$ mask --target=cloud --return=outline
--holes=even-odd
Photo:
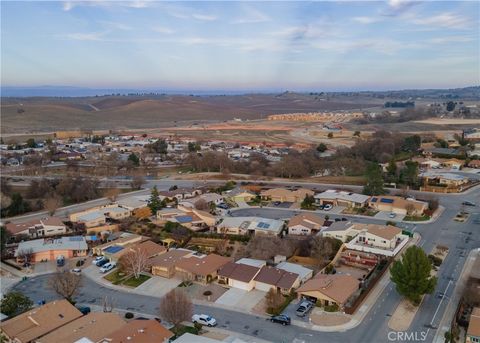
[[[403,14],[409,10],[412,7],[419,4],[419,2],[407,0],[389,0],[387,3],[387,8],[381,11],[381,15],[385,16],[392,17],[398,16]]]
[[[57,36],[61,38],[67,40],[88,41],[103,41],[103,36],[107,33],[105,32],[93,32],[91,33],[71,33],[60,35]]]
[[[172,29],[167,27],[156,26],[152,28],[153,31],[164,34],[171,34],[175,33],[175,30]]]
[[[216,17],[217,16],[194,13],[193,15],[192,13],[192,17],[195,19],[203,21],[214,21],[218,18]]]
[[[111,29],[121,30],[124,31],[128,31],[132,30],[132,27],[122,23],[110,21],[102,21],[104,20],[98,22]]]
[[[119,7],[136,8],[138,9],[151,7],[156,5],[155,1],[133,0],[135,1],[110,1],[92,0],[87,1],[67,1],[63,2],[63,11],[70,11],[76,7],[84,6],[93,7],[101,7],[108,8]]]
[[[352,18],[352,20],[358,23],[363,24],[370,24],[375,23],[381,21],[379,18],[370,17],[362,16],[358,16],[360,17],[356,17]]]
[[[240,17],[232,21],[233,24],[242,24],[255,23],[266,22],[271,21],[271,18],[257,9],[251,6],[244,6],[244,10],[245,14],[243,17]]]
[[[448,37],[443,37],[433,38],[429,40],[430,43],[435,44],[441,44],[458,43],[469,42],[474,41],[474,38],[465,36],[446,36]]]
[[[462,29],[467,28],[471,24],[469,19],[463,16],[456,14],[448,12],[426,17],[416,17],[412,19],[412,23],[418,25],[434,27],[450,28],[455,29]]]

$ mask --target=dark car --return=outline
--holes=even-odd
[[[471,206],[476,206],[476,204],[472,202],[468,201],[464,201],[463,203],[462,201],[462,205]]]
[[[97,262],[96,265],[96,266],[101,267],[108,263],[109,263],[109,259],[105,258],[106,259],[103,259]]]
[[[348,219],[344,217],[343,218],[342,216],[341,221],[348,221]]]
[[[278,201],[274,201],[276,202],[273,202],[274,207],[275,206],[278,206],[282,203]]]
[[[91,312],[91,308],[87,306],[78,306],[77,309],[84,315],[86,315],[90,313]]]
[[[342,220],[339,218],[335,218],[335,222],[338,222]]]
[[[285,326],[285,325],[289,325],[291,324],[291,320],[289,316],[285,315],[279,315],[277,316],[272,316],[270,319],[271,322],[275,323],[279,323]]]
[[[319,205],[318,208],[320,210],[324,210],[325,205]]]

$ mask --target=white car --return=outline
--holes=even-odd
[[[96,258],[92,260],[92,264],[96,265],[97,263],[98,262],[103,259],[104,259],[104,256],[97,256]]]
[[[395,218],[396,216],[396,214],[392,212],[392,213],[389,214],[389,218]]]
[[[108,263],[101,267],[100,270],[101,273],[105,273],[111,270],[116,267],[116,263],[115,262],[112,262]]]
[[[213,317],[203,314],[196,314],[192,316],[192,321],[194,324],[197,323],[208,326],[208,327],[212,327],[217,325],[217,321]]]
[[[324,210],[327,211],[331,210],[333,207],[331,204],[327,204],[324,206]]]
[[[79,268],[75,268],[71,270],[72,273],[79,274],[81,273],[81,269]]]

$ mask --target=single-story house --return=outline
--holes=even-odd
[[[360,232],[354,239],[355,243],[359,243],[376,247],[383,249],[394,249],[398,243],[398,241],[403,239],[403,235],[401,229],[391,225],[363,224],[357,224],[357,227],[361,228]]]
[[[140,235],[129,233],[124,232],[119,234],[120,235],[115,234],[116,239],[110,241],[92,248],[93,253],[99,256],[105,254],[105,249],[116,246],[121,247],[125,247],[130,245],[134,243],[138,243],[147,239]]]
[[[137,218],[147,218],[152,215],[150,208],[148,206],[148,202],[150,198],[150,195],[138,195],[136,196],[132,196],[118,200],[117,203],[120,207],[130,210],[133,216]]]
[[[480,169],[480,160],[471,160],[467,165],[469,168]]]
[[[167,278],[172,278],[176,271],[176,265],[182,258],[192,256],[195,252],[190,250],[184,249],[170,249],[168,252],[161,254],[150,259],[151,271],[152,275],[161,276]]]
[[[119,329],[127,323],[116,313],[92,312],[86,315],[76,319],[46,335],[39,338],[34,342],[39,343],[48,343],[71,342],[77,342],[82,339],[87,339],[93,342],[99,342],[107,335]]]
[[[131,210],[119,206],[115,204],[110,205],[100,206],[94,208],[79,212],[70,214],[69,219],[73,222],[79,222],[83,223],[87,228],[92,227],[103,225],[105,224],[107,218],[118,220],[124,219],[130,217],[132,214]]]
[[[422,215],[424,211],[428,209],[428,204],[429,203],[412,199],[407,199],[397,196],[372,196],[368,202],[368,206],[379,211],[384,211],[391,212],[404,215],[413,215],[417,216]]]
[[[233,234],[241,235],[248,234],[255,234],[278,235],[281,233],[284,227],[284,221],[265,218],[257,217],[224,217],[222,222],[216,225],[216,230],[218,233]]]
[[[67,230],[65,224],[57,217],[47,217],[39,220],[35,220],[23,223],[10,223],[6,224],[6,228],[13,236],[22,235],[27,235],[31,238],[36,238],[53,236],[65,234]]]
[[[296,190],[292,191],[284,188],[273,188],[260,192],[262,199],[274,201],[285,202],[300,202],[304,200],[307,195],[312,196],[314,195],[314,191],[310,190],[311,189],[300,188]]]
[[[480,341],[480,307],[474,307],[471,313],[469,323],[466,334],[466,338],[465,342],[468,343],[479,343]]]
[[[159,342],[168,342],[175,335],[170,331],[157,321],[153,319],[145,320],[139,319],[135,319],[122,326],[116,330],[110,333],[105,335],[101,342],[116,343],[123,343],[127,342],[136,343]]]
[[[452,157],[458,157],[462,156],[462,152],[460,150],[452,148],[439,148],[435,147],[433,148],[425,149],[423,153],[427,156]]]
[[[187,207],[179,205],[176,209],[174,208],[162,209],[157,212],[157,217],[159,220],[166,221],[176,222],[194,231],[195,231],[210,227],[215,225],[216,218],[208,212]]]
[[[130,252],[139,251],[144,252],[147,258],[151,258],[164,253],[167,251],[167,248],[150,240],[146,240],[142,241],[138,241],[124,245],[113,245],[104,249],[102,254],[107,257],[112,261],[118,262],[122,256]]]
[[[289,294],[292,290],[300,285],[300,279],[298,274],[289,272],[282,269],[277,268],[268,266],[263,266],[260,271],[254,278],[255,284],[255,289],[261,290],[267,292],[271,289],[278,291],[284,294]]]
[[[325,237],[329,237],[341,240],[342,242],[346,242],[356,236],[361,230],[355,226],[358,225],[348,221],[337,221],[339,222],[334,222],[328,227],[323,230],[321,234]]]
[[[453,169],[460,170],[463,166],[466,163],[464,162],[466,161],[453,158],[442,162],[442,164],[446,167]]]
[[[55,300],[39,307],[34,308],[4,322],[0,323],[0,330],[8,342],[23,343],[34,342],[39,338],[50,333],[59,328],[81,317],[82,313],[74,306],[66,300]]]
[[[294,273],[299,275],[300,283],[302,284],[313,277],[313,270],[302,266],[298,264],[287,262],[285,261],[280,263],[275,266],[279,269],[281,269],[289,272]]]
[[[314,234],[320,231],[320,230],[324,224],[325,220],[324,218],[318,215],[313,213],[305,212],[306,213],[301,213],[295,216],[290,219],[287,226],[289,235],[307,235]]]
[[[178,188],[174,190],[164,191],[159,191],[159,195],[163,198],[166,198],[172,200],[176,198],[179,201],[183,199],[193,198],[197,196],[202,194],[204,192],[200,189],[190,188]]]
[[[359,288],[359,281],[352,276],[345,274],[317,274],[313,279],[309,280],[297,289],[297,293],[299,297],[303,296],[314,300],[316,303],[324,306],[336,304],[340,309],[344,308],[346,303]]]
[[[23,253],[27,252],[32,254],[30,262],[39,262],[43,260],[50,261],[55,260],[61,256],[68,258],[86,256],[88,247],[84,236],[69,236],[67,237],[63,237],[56,239],[47,238],[20,242],[15,252],[15,257],[19,260],[23,259]]]
[[[230,262],[222,267],[218,272],[218,283],[223,285],[227,285],[231,287],[249,291],[255,287],[255,283],[254,279],[256,275],[260,272],[260,268],[253,266],[240,263]]]
[[[456,174],[452,173],[435,173],[425,172],[419,175],[421,179],[422,179],[424,183],[431,185],[437,185],[449,187],[459,187],[469,182],[469,178],[463,175]]]
[[[211,205],[212,204],[217,205],[223,202],[224,202],[224,196],[221,195],[216,193],[205,193],[193,198],[185,199],[179,202],[179,205],[190,208],[196,208],[198,202],[204,201],[207,205]]]
[[[334,190],[326,190],[325,192],[319,193],[314,196],[316,204],[320,205],[324,205],[329,204],[335,206],[358,207],[364,207],[367,203],[369,199],[369,196],[361,194],[351,192]]]
[[[186,280],[195,281],[206,284],[216,279],[219,269],[228,263],[233,259],[215,254],[210,254],[201,256],[193,255],[188,257],[184,257],[179,260],[175,267],[177,275],[180,275],[182,279]]]
[[[236,188],[226,193],[226,196],[235,202],[239,201],[248,202],[253,200],[257,195],[251,191],[245,190],[241,188]]]

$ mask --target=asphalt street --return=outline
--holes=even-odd
[[[474,223],[474,216],[479,216],[480,187],[463,194],[451,195],[435,195],[445,209],[439,218],[434,223],[419,223],[415,226],[408,224],[409,228],[423,236],[419,244],[428,253],[438,244],[449,246],[450,251],[439,270],[437,287],[434,293],[426,296],[409,330],[421,338],[425,335],[424,342],[432,342],[436,331],[453,292],[469,251],[480,247],[480,225]],[[385,289],[374,306],[358,326],[345,332],[335,332],[331,333],[314,331],[296,326],[285,327],[271,323],[259,317],[214,307],[196,306],[195,311],[210,314],[217,318],[220,327],[275,342],[350,342],[371,343],[392,341],[387,322],[401,299],[391,282]],[[99,285],[84,277],[84,282],[78,300],[81,303],[101,305],[105,295],[113,299],[117,308],[157,315],[159,299],[152,297],[114,290]],[[43,299],[48,301],[57,298],[47,287],[47,276],[37,276],[18,284],[15,288],[27,294],[35,301]],[[242,209],[233,211],[233,215],[259,215],[275,218],[288,217],[285,210],[264,209]],[[197,181],[157,181],[153,183],[160,185],[159,189],[165,189],[174,184],[185,186]],[[461,208],[466,210],[472,214],[465,223],[459,223],[452,220]],[[463,207],[461,203],[466,200],[476,202],[478,207]],[[372,222],[371,218],[357,218],[353,220],[360,222]],[[440,297],[438,293],[445,293],[444,298]],[[315,184],[319,187],[330,187],[328,186]],[[288,214],[293,215],[294,211]]]

